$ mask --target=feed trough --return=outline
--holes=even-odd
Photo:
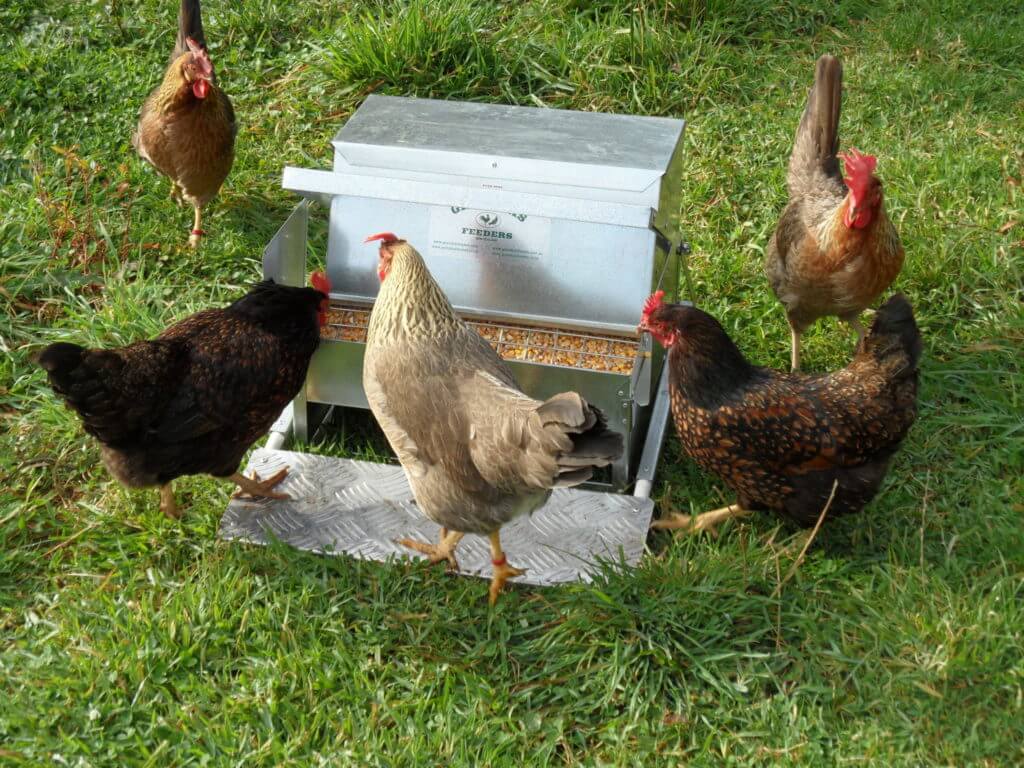
[[[331,307],[321,346],[312,360],[305,388],[275,426],[268,447],[279,448],[291,435],[307,441],[331,408],[367,409],[361,382],[367,320],[378,289],[377,248],[362,243],[368,233],[394,230],[418,249],[456,309],[509,364],[522,390],[537,399],[574,389],[603,411],[626,443],[623,458],[589,490],[560,491],[527,522],[502,534],[511,556],[532,571],[524,580],[542,583],[588,577],[596,557],[610,557],[617,548],[632,563],[639,557],[652,509],[649,494],[669,410],[661,349],[635,331],[645,297],[660,287],[674,301],[686,250],[677,225],[683,126],[681,120],[370,95],[335,137],[332,171],[285,167],[282,186],[304,197],[264,252],[264,275],[289,284],[302,284],[307,273],[308,223],[318,204],[328,212],[326,270],[332,284]],[[268,531],[303,548],[378,558],[405,551],[390,542],[398,528],[415,523],[426,538],[437,529],[412,507],[401,470],[390,468],[386,477],[353,461],[287,455],[299,467],[281,488],[303,490],[294,502],[232,502],[221,528],[223,536],[262,542]],[[576,532],[578,541],[602,541],[553,559],[536,533],[558,522]],[[255,453],[251,468],[264,473],[269,456]],[[349,476],[347,491],[328,477]],[[326,484],[337,489],[335,495],[313,492]],[[548,565],[531,564],[524,548]]]

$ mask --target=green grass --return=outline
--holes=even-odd
[[[139,104],[159,77],[171,44],[175,2],[6,1],[0,13],[0,419],[0,765],[131,765],[1008,765],[1024,761],[1024,386],[1022,380],[1024,241],[1024,15],[1003,2],[753,2],[726,0],[495,3],[423,0],[402,8],[385,2],[207,2],[206,26],[219,76],[233,99],[242,125],[235,168],[206,223],[210,234],[197,254],[184,247],[190,217],[168,199],[168,185],[131,155],[129,139]],[[489,612],[483,583],[404,564],[382,565],[219,543],[214,534],[230,488],[207,478],[188,478],[178,490],[189,511],[180,525],[163,519],[154,493],[124,491],[107,477],[73,415],[58,405],[28,356],[54,339],[113,345],[155,333],[173,320],[237,294],[258,275],[260,251],[295,200],[278,185],[282,164],[328,167],[332,133],[369,92],[679,116],[689,120],[681,218],[693,243],[698,300],[720,318],[752,359],[782,367],[788,359],[788,331],[760,270],[763,249],[784,201],[783,172],[816,54],[838,52],[846,65],[843,141],[875,153],[909,258],[896,286],[913,300],[926,341],[918,421],[895,463],[883,494],[863,515],[828,525],[793,578],[775,592],[794,559],[786,531],[766,516],[727,527],[718,539],[651,536],[651,553],[636,572],[609,571],[595,586],[511,591]],[[663,507],[699,511],[730,497],[681,457],[670,437],[656,490]],[[832,320],[807,334],[806,363],[817,370],[842,366],[851,354],[852,336]],[[330,452],[365,450],[365,429],[330,442]]]

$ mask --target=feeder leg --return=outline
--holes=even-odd
[[[716,527],[726,520],[736,517],[743,517],[750,514],[750,510],[746,510],[737,503],[695,516],[673,513],[671,517],[657,520],[652,523],[652,528],[665,530],[684,529],[689,533],[704,531],[717,535]]]
[[[507,580],[525,574],[527,570],[514,568],[508,565],[506,556],[500,542],[500,531],[494,531],[489,536],[492,556],[493,574],[489,592],[489,602],[492,606],[496,603],[498,596]]]
[[[450,531],[446,528],[442,528],[438,545],[432,545],[410,539],[396,540],[398,544],[422,553],[428,555],[430,564],[436,564],[442,561],[448,561],[448,570],[457,571],[459,567],[454,553],[464,534],[457,531]]]

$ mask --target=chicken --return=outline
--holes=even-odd
[[[736,504],[695,517],[681,516],[657,522],[656,527],[701,530],[752,510],[770,510],[804,527],[815,524],[836,487],[828,515],[859,512],[877,493],[892,457],[916,418],[917,370],[922,344],[910,304],[901,294],[891,297],[878,311],[872,326],[848,367],[827,375],[786,374],[750,365],[716,319],[694,307],[665,304],[659,291],[647,300],[640,326],[668,349],[671,406],[678,435],[686,453],[704,470],[719,475],[739,496]]]
[[[853,150],[845,155],[837,155],[843,67],[835,57],[824,55],[817,61],[815,79],[797,132],[787,175],[789,198],[766,252],[765,272],[773,290],[786,309],[791,332],[791,370],[799,370],[801,334],[821,316],[836,315],[850,324],[861,342],[865,333],[858,316],[888,288],[900,271],[905,256],[897,231],[884,210],[882,184],[875,175],[876,158]],[[844,162],[846,178],[840,173],[838,159]]]
[[[128,487],[160,486],[161,510],[172,519],[179,516],[170,483],[179,476],[204,473],[231,480],[252,497],[288,498],[272,489],[287,475],[287,468],[268,479],[248,478],[237,471],[244,453],[270,426],[303,385],[310,359],[319,343],[319,330],[326,321],[329,284],[324,275],[313,274],[313,288],[281,286],[269,280],[256,284],[247,294],[225,308],[205,310],[171,326],[157,338],[114,349],[92,350],[68,343],[54,343],[42,351],[37,360],[48,374],[50,385],[83,420],[85,431],[100,442],[103,461],[113,476]]]
[[[199,0],[181,0],[176,45],[162,82],[148,97],[141,110],[138,127],[131,141],[141,157],[171,180],[171,197],[181,203],[185,200],[194,207],[194,221],[189,241],[194,248],[204,233],[201,227],[201,208],[216,195],[232,167],[237,126],[231,102],[217,84],[213,66],[206,49]]]
[[[457,568],[454,551],[466,532],[489,536],[494,570],[488,597],[493,605],[507,580],[525,572],[509,565],[500,541],[499,529],[516,516],[533,512],[547,502],[552,488],[578,485],[590,479],[595,469],[609,465],[623,453],[622,436],[608,429],[603,414],[574,392],[561,393],[543,402],[528,397],[519,390],[509,369],[488,343],[459,318],[414,247],[387,232],[367,239],[381,241],[378,273],[382,284],[369,321],[362,382],[371,409],[403,467],[417,503],[426,516],[443,527],[438,546],[404,539],[399,543],[429,555],[432,563],[444,561]]]

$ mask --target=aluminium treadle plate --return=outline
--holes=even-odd
[[[440,527],[424,517],[415,504],[403,470],[398,466],[260,448],[252,454],[245,474],[257,473],[264,478],[287,466],[290,474],[277,488],[291,497],[288,501],[232,499],[219,527],[220,538],[263,544],[272,536],[302,550],[382,561],[395,557],[424,557],[394,542],[403,537],[436,544]],[[555,489],[548,503],[531,516],[520,517],[502,528],[502,542],[510,564],[528,571],[514,582],[542,586],[591,580],[601,560],[636,566],[643,552],[653,508],[652,500],[616,494],[570,489]],[[461,574],[489,578],[492,571],[488,541],[484,536],[466,535],[456,552]]]

